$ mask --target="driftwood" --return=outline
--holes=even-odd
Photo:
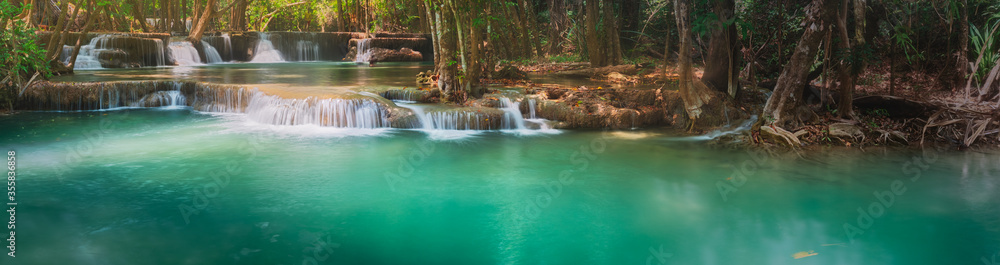
[[[943,138],[950,139],[961,148],[967,148],[971,146],[978,140],[982,139],[987,136],[1000,133],[1000,122],[998,122],[1000,116],[1000,112],[994,109],[991,113],[972,109],[966,106],[942,106],[942,108],[929,117],[921,132],[921,144],[923,144],[926,134],[930,129],[934,135]],[[1000,141],[1000,137],[996,140]]]

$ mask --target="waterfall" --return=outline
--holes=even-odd
[[[310,124],[330,127],[349,128],[380,128],[389,126],[388,113],[384,110],[384,106],[370,99],[340,99],[336,98],[320,99],[311,97],[304,99],[286,99],[257,92],[251,99],[246,108],[246,113],[250,119],[262,123],[280,125],[299,125]]]
[[[505,97],[500,97],[501,108],[504,112],[504,116],[502,122],[503,128],[508,129],[513,129],[522,130],[526,129],[524,121],[523,116],[520,111],[518,102],[515,102]]]
[[[533,98],[529,99],[528,99],[529,117],[529,119],[537,119],[535,106],[536,104],[536,100]]]
[[[211,64],[214,63],[222,63],[223,61],[220,54],[218,52],[213,46],[206,42],[202,41],[203,50],[204,50],[207,63]]]
[[[104,69],[94,53],[94,45],[89,44],[87,45],[81,45],[76,61],[73,66],[73,70],[83,70]],[[69,60],[71,59],[72,52],[75,47],[67,45],[63,47],[63,52],[61,56],[65,64],[69,64]]]
[[[425,114],[425,120],[430,122],[432,128],[443,130],[480,130],[489,129],[489,126],[485,126],[482,122],[483,118],[475,112],[470,112],[462,111],[460,112],[433,112]],[[424,129],[429,126],[423,125]]]
[[[425,107],[413,104],[406,104],[397,102],[397,105],[406,108],[411,109],[414,113],[418,120],[421,129],[426,130],[434,130],[434,123],[425,112]]]
[[[526,99],[528,106],[529,115],[525,122],[528,123],[536,124],[539,129],[543,130],[547,130],[552,129],[549,124],[549,120],[542,118],[538,118],[536,108],[537,103],[536,99],[532,98],[528,98],[530,99]],[[633,120],[635,118],[633,115]]]
[[[244,113],[250,120],[264,124],[281,125],[313,125],[342,128],[385,128],[390,126],[389,113],[386,106],[372,99],[363,97],[345,98],[322,98],[310,97],[303,99],[287,99],[272,95],[268,95],[255,89],[237,88],[213,88],[200,88],[195,99],[191,104],[196,110],[208,112],[233,113]]]
[[[311,41],[301,40],[297,42],[298,60],[301,61],[319,61],[320,55],[320,49],[319,45]]]
[[[222,113],[244,113],[247,104],[254,95],[259,92],[240,87],[238,88],[231,88],[201,89],[196,93],[194,101],[191,106],[200,111]]]
[[[159,39],[155,39],[154,41],[156,45],[156,51],[157,49],[156,56],[156,66],[165,65],[166,65],[166,50],[165,50],[163,45],[163,41]]]
[[[260,39],[257,44],[255,48],[255,53],[250,62],[257,63],[262,63],[285,62],[282,56],[278,50],[276,50],[273,44],[269,38],[269,34],[261,32],[260,34]]]
[[[232,58],[232,46],[231,39],[229,33],[222,33],[221,36],[224,41],[224,50],[228,51],[228,53],[229,53],[227,58]]]
[[[671,141],[703,141],[712,140],[723,136],[739,134],[750,130],[755,122],[757,121],[758,117],[757,115],[752,115],[748,120],[744,121],[741,125],[734,128],[724,129],[720,129],[714,130],[704,135],[694,136],[678,137],[674,137],[666,138],[666,140]]]
[[[97,57],[98,45],[103,43],[102,41],[108,38],[108,35],[100,35],[94,38],[87,44],[81,46],[73,68],[75,70],[83,70],[104,69]],[[61,55],[65,64],[69,64],[72,55],[72,51],[76,47],[72,45],[67,45],[63,47],[63,51]]]
[[[481,108],[451,108],[428,110],[427,107],[417,104],[408,104],[397,101],[397,105],[412,110],[417,119],[420,124],[418,128],[425,130],[517,130],[519,131],[528,130],[524,120],[518,108],[518,103],[506,98],[501,98],[501,109]]]
[[[355,58],[355,62],[368,62],[371,58],[371,54],[370,43],[372,40],[370,37],[365,39],[361,39],[357,41],[357,48],[356,46],[357,53]]]
[[[171,42],[169,47],[174,58],[178,66],[201,65],[202,63],[200,57],[197,51],[194,47],[192,43],[187,41],[179,41],[175,42]],[[216,51],[216,55],[218,54]]]
[[[172,90],[170,91],[158,91],[152,94],[147,95],[137,102],[130,104],[133,107],[157,107],[180,108],[186,106],[186,97],[182,94],[180,90]]]
[[[111,68],[120,67],[136,67],[165,65],[167,61],[163,41],[157,38],[145,37],[141,34],[100,34],[93,38],[86,45],[82,45],[73,68],[77,70],[94,69],[102,69],[106,66]],[[68,64],[72,55],[73,45],[63,46],[63,51],[59,59]]]

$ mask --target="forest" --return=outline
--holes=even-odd
[[[840,121],[918,116],[928,128],[951,126],[955,140],[966,146],[983,134],[995,134],[1000,127],[994,116],[1000,100],[1000,3],[984,0],[909,1],[905,0],[825,0],[803,1],[775,0],[591,0],[516,0],[494,1],[417,0],[295,0],[169,0],[147,1],[69,0],[4,0],[2,8],[2,52],[5,101],[9,107],[32,81],[70,72],[83,41],[67,42],[66,36],[74,32],[165,33],[199,43],[206,33],[252,31],[429,33],[433,43],[434,78],[446,101],[459,103],[484,96],[491,84],[524,71],[541,72],[565,69],[564,65],[590,69],[580,76],[621,84],[650,84],[677,89],[688,119],[684,127],[693,129],[702,115],[705,127],[713,127],[726,106],[750,101],[754,91],[766,89],[767,100],[743,111],[762,117],[754,129],[764,125],[768,135],[795,142],[792,132],[823,120]],[[942,101],[940,111],[920,116],[897,112],[914,112],[914,106],[931,101]],[[892,107],[858,110],[853,104],[860,96],[886,96],[866,103]],[[74,46],[67,60],[59,60],[63,46]],[[618,78],[607,78],[610,72],[626,72]]]
[[[999,0],[0,0],[0,151],[8,154],[7,251],[0,264],[217,265],[270,264],[472,265],[515,264],[724,264],[1000,264],[1000,13]]]

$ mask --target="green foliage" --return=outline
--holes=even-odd
[[[35,29],[20,20],[15,19],[22,12],[23,8],[14,6],[7,1],[0,1],[0,28],[4,29],[0,33],[0,65],[4,65],[0,70],[0,108],[12,109],[19,91],[36,72],[46,77],[49,75],[49,69],[44,58],[46,51],[35,43]]]
[[[561,53],[563,54],[552,55],[548,56],[547,60],[551,62],[557,63],[576,62],[583,62],[584,60],[579,54],[573,53]]]
[[[760,65],[754,69],[759,78],[770,79],[776,78],[792,53],[799,39],[804,31],[802,23],[804,17],[803,10],[808,1],[749,0],[748,0],[736,2],[736,18],[732,23],[736,24],[742,44],[750,52],[744,60],[754,60]]]
[[[894,34],[890,37],[892,41],[895,46],[903,50],[905,57],[908,62],[912,63],[919,59],[923,59],[924,58],[923,54],[919,52],[913,44],[913,40],[911,39],[909,34],[911,31],[908,26],[900,25],[896,25],[893,30]]]
[[[971,53],[975,59],[981,58],[974,74],[976,79],[981,81],[986,78],[989,71],[994,68],[997,61],[1000,60],[1000,10],[997,9],[991,10],[993,14],[989,15],[983,28],[979,28],[974,25],[970,25],[970,43],[972,46]]]

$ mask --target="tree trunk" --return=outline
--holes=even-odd
[[[691,31],[691,27],[689,23],[691,0],[677,0],[674,2],[675,10],[675,17],[679,35],[679,55],[678,59],[679,81],[679,94],[685,106],[685,111],[691,120],[690,128],[693,129],[695,123],[702,112],[702,106],[712,99],[711,93],[701,80],[695,79],[693,69],[691,55],[692,46]]]
[[[232,11],[230,15],[231,30],[238,31],[247,31],[247,22],[246,13],[249,5],[248,0],[235,0],[236,2],[232,4]]]
[[[455,0],[446,0],[446,4],[450,7],[445,12],[449,11],[454,23],[454,30],[456,34],[457,46],[460,64],[464,72],[468,73],[470,69],[468,62],[469,62],[466,41],[466,34],[463,29],[462,25],[466,23],[460,14],[465,12],[459,12],[456,7]],[[466,75],[466,80],[459,82],[461,89],[465,91],[471,90],[468,75]],[[465,26],[471,26],[471,23]]]
[[[854,116],[853,109],[853,100],[857,77],[866,67],[864,62],[854,61],[859,65],[852,65],[850,68],[850,75],[848,79],[841,79],[841,93],[838,105],[838,116],[845,118],[851,118]],[[855,35],[854,38],[855,42],[852,49],[852,53],[857,52],[857,50],[865,47],[865,30],[867,21],[866,14],[866,5],[865,0],[854,0]],[[846,34],[846,27],[842,33],[842,38],[847,39]]]
[[[606,65],[618,65],[622,63],[622,54],[618,26],[618,22],[614,12],[613,2],[610,0],[603,0],[603,11],[605,35],[604,39],[607,43],[605,45],[607,58]]]
[[[670,51],[671,35],[669,31],[664,35],[666,35],[664,43],[663,70],[663,80],[665,84],[670,80],[668,73],[669,65],[669,57]]]
[[[206,4],[203,13],[202,13],[199,21],[192,28],[187,40],[193,43],[200,43],[203,34],[205,29],[209,23],[209,21],[213,15],[213,11],[216,0],[206,0]]]
[[[568,22],[565,5],[565,0],[550,0],[549,5],[549,14],[550,18],[549,33],[549,40],[548,55],[554,55],[562,52],[562,45],[563,37],[562,35]]]
[[[713,11],[718,18],[710,39],[707,65],[702,79],[708,87],[728,94],[732,97],[735,97],[738,90],[738,83],[740,59],[737,55],[739,52],[739,42],[735,22],[728,25],[723,24],[733,18],[734,14],[735,2],[732,0],[717,0],[713,7]]]
[[[533,6],[528,0],[521,0],[522,20],[526,23],[524,27],[522,27],[528,39],[530,47],[534,51],[533,56],[538,57],[542,56],[544,52],[541,43],[540,35],[534,34],[537,29],[537,17],[535,14]]]
[[[454,57],[454,53],[456,49],[456,37],[453,23],[456,23],[448,13],[449,8],[444,1],[433,1],[436,6],[435,10],[436,29],[439,41],[434,45],[440,47],[440,61],[435,62],[436,73],[439,75],[438,82],[438,86],[451,100],[460,102],[465,99],[461,97],[461,89],[457,75],[457,64],[452,62],[458,61]]]
[[[173,13],[173,0],[164,0],[165,7],[164,5],[165,12],[160,14],[163,14],[164,26],[165,32],[169,34],[174,31]]]
[[[60,54],[64,45],[65,45],[67,36],[71,28],[70,23],[75,23],[77,19],[81,9],[80,4],[83,1],[77,1],[74,5],[74,10],[73,14],[69,19],[64,25],[60,34],[59,34],[59,40],[54,49],[55,50],[49,51],[52,54],[48,57],[48,61],[57,61]]]
[[[203,10],[201,9],[202,1],[200,0],[192,0],[193,2],[191,6],[191,13],[190,17],[192,22],[192,31],[195,23],[196,24],[199,20],[199,16]]]
[[[74,66],[80,50],[83,43],[83,36],[89,33],[90,28],[93,22],[98,15],[96,11],[96,3],[92,0],[89,3],[88,16],[87,20],[80,33],[80,37],[78,37],[73,50],[67,64],[67,68],[72,69]]]
[[[63,0],[59,7],[59,12],[58,21],[55,29],[50,30],[52,34],[48,40],[46,59],[51,58],[53,54],[57,54],[56,49],[58,44],[58,40],[61,34],[62,30],[66,23],[66,20],[68,9],[69,0]]]
[[[961,0],[959,24],[959,47],[956,56],[956,66],[954,76],[954,90],[956,91],[961,88],[965,87],[967,74],[969,74],[969,62],[968,58],[969,34],[968,0]]]
[[[588,56],[592,68],[607,66],[604,43],[598,33],[597,29],[597,25],[600,19],[599,12],[599,7],[598,0],[586,0],[586,14],[585,19]]]
[[[806,17],[804,21],[805,29],[788,63],[784,68],[778,79],[776,87],[766,103],[763,113],[764,120],[771,120],[772,125],[783,126],[797,125],[801,122],[797,119],[796,111],[801,105],[801,98],[804,87],[808,84],[807,76],[818,51],[818,47],[823,38],[823,33],[830,26],[837,9],[837,0],[813,0],[811,4],[806,7]]]
[[[853,67],[850,62],[844,61],[842,58],[838,63],[838,78],[841,94],[842,92],[840,105],[847,104],[853,100],[853,92],[855,83],[854,78],[855,75],[852,69]],[[843,0],[841,10],[837,19],[837,29],[839,36],[838,48],[842,51],[848,51],[853,52],[848,33],[846,19],[847,21],[849,0]],[[840,117],[850,117],[849,113],[841,113]]]
[[[888,93],[890,96],[894,96],[895,84],[895,63],[896,59],[895,42],[890,45],[890,57],[889,64],[890,62],[889,75],[889,79],[890,83]]]
[[[133,7],[132,12],[134,18],[139,24],[142,31],[147,33],[150,32],[150,28],[146,20],[145,13],[145,8],[144,1],[140,0],[132,0],[131,2]]]

